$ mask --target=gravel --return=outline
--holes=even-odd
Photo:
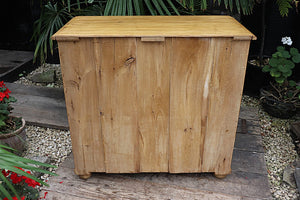
[[[26,76],[20,77],[20,79],[14,82],[19,84],[28,85],[43,86],[50,87],[59,88],[63,87],[63,83],[62,78],[60,66],[59,64],[48,64],[46,63],[39,67],[35,70],[30,73]],[[42,83],[36,83],[32,81],[31,80],[32,76],[37,73],[42,73],[47,71],[49,70],[55,70],[57,79],[55,83],[48,83],[50,84]]]
[[[262,109],[258,99],[244,95],[242,101],[242,105],[246,106],[257,107],[259,108],[259,117],[261,128],[261,132],[265,153],[265,157],[271,191],[274,199],[278,199],[295,200],[300,198],[298,190],[283,182],[283,172],[286,166],[298,159],[298,156],[292,139],[289,132],[289,126],[290,122],[300,119],[300,116],[297,116],[292,119],[286,120],[278,119],[270,116]],[[71,152],[71,140],[69,131],[64,131],[34,126],[27,126],[28,148],[24,155],[29,156],[50,156],[51,164],[58,166]],[[62,82],[61,73],[59,65],[45,64],[28,75],[28,76],[20,78],[16,83],[19,83],[27,85],[33,85],[53,87],[57,88],[62,87]],[[59,80],[53,84],[43,85],[38,83],[34,83],[28,79],[35,73],[45,71],[49,69],[55,69]],[[43,175],[41,178],[45,181],[49,179],[48,175]],[[49,169],[54,172],[55,172],[55,169]]]
[[[297,189],[292,187],[283,181],[283,172],[286,167],[287,166],[295,161],[299,158],[289,131],[289,126],[290,122],[295,121],[300,119],[300,116],[295,116],[294,118],[286,120],[280,119],[270,116],[264,111],[259,103],[258,99],[243,95],[242,105],[247,106],[256,107],[260,108],[258,113],[261,127],[261,134],[265,151],[265,158],[268,172],[268,176],[272,195],[276,199],[296,200],[300,198],[299,193]]]
[[[60,163],[64,161],[67,156],[71,153],[72,149],[71,140],[69,131],[65,131],[54,129],[38,127],[39,126],[26,126],[27,141],[27,149],[22,156],[29,157],[46,157],[50,158],[50,164],[58,167]],[[45,174],[40,178],[47,182],[49,175]],[[52,172],[55,172],[55,168],[48,169]]]

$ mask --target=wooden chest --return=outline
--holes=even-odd
[[[249,47],[250,41],[256,37],[230,16],[110,16],[108,17],[75,17],[51,38],[58,42],[68,117],[71,133],[76,174],[83,178],[88,178],[91,172],[124,173],[153,172],[188,173],[199,172],[214,172],[217,177],[223,177],[231,172],[231,163]]]

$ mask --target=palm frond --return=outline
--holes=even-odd
[[[55,168],[56,166],[51,165],[32,160],[21,157],[18,156],[8,151],[9,150],[14,150],[11,148],[0,144],[0,171],[4,170],[9,170],[18,174],[32,179],[40,183],[40,184],[48,186],[48,185],[39,179],[30,174],[27,173],[16,167],[18,167],[29,170],[57,176],[57,174],[39,168],[34,166],[34,165],[39,166],[50,167]],[[0,173],[0,181],[2,181],[7,185],[9,190],[20,199],[19,195],[13,186],[1,172]],[[1,183],[0,186],[0,193],[11,199],[12,198],[6,188],[5,189]]]
[[[279,8],[279,13],[280,11],[281,16],[287,16],[289,11],[289,8],[292,8],[291,4],[292,2],[292,0],[277,0],[276,2]]]

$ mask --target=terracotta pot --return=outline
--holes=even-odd
[[[297,109],[295,105],[294,104],[285,102],[279,101],[271,96],[266,95],[266,90],[262,88],[260,91],[260,94],[262,106],[267,113],[274,117],[286,119],[291,117],[295,115],[297,111]]]
[[[22,126],[18,129],[10,133],[4,134],[0,134],[0,143],[5,144],[14,149],[20,152],[22,152],[25,150],[26,132],[25,125],[25,121],[22,117]]]

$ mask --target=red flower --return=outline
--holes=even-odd
[[[3,169],[2,172],[2,173],[6,178],[10,173],[9,169],[8,171],[7,171]]]
[[[0,87],[6,87],[3,81],[0,81]]]
[[[4,101],[2,100],[6,97],[5,93],[1,92],[0,93],[0,101]]]
[[[27,183],[28,186],[35,188],[37,185],[40,186],[40,183],[27,177],[26,176],[25,183]]]
[[[8,99],[9,97],[9,93],[11,93],[11,91],[7,88],[4,92],[6,98]]]
[[[22,177],[21,176],[17,176],[19,175],[17,174],[13,172],[12,171],[10,178],[11,179],[13,184],[17,184],[21,182],[22,181]]]
[[[18,200],[18,198],[16,197],[12,197],[13,200]],[[25,196],[23,196],[22,195],[21,200],[25,200]],[[8,200],[8,198],[6,197],[2,200]]]

